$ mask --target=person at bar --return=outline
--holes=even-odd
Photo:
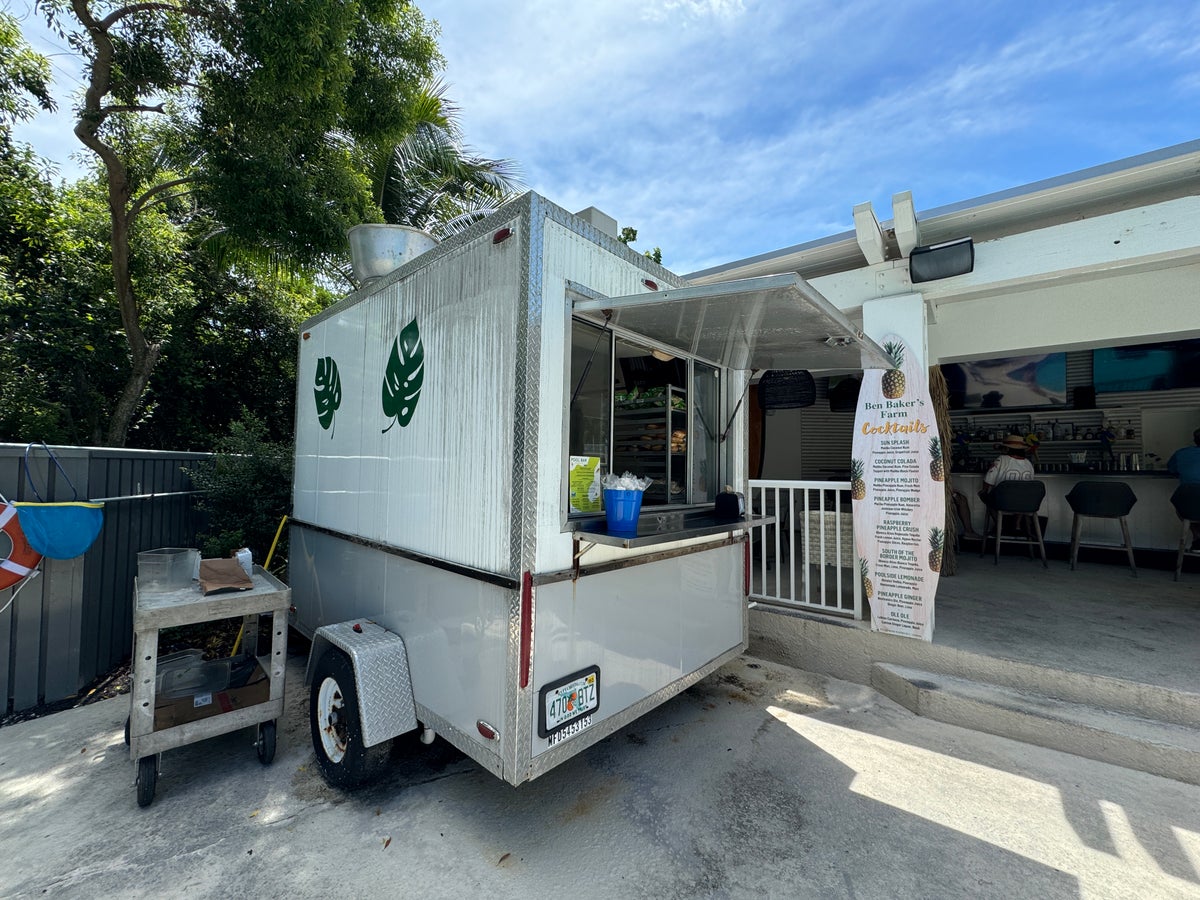
[[[1025,438],[1017,434],[1008,434],[1001,445],[1005,452],[995,460],[983,477],[983,483],[978,495],[986,507],[984,534],[988,533],[995,517],[993,491],[996,485],[1003,481],[1014,480],[1032,480],[1034,476],[1034,468],[1032,462],[1026,458],[1029,446]],[[1026,533],[1027,525],[1024,519],[1021,519],[1018,526],[1022,533]]]
[[[1008,434],[1002,443],[1005,453],[996,459],[983,477],[983,484],[978,496],[990,507],[990,493],[999,482],[1009,480],[1031,480],[1035,477],[1033,464],[1027,459],[1028,445],[1024,437],[1016,434]]]
[[[1182,484],[1191,484],[1200,483],[1200,427],[1193,432],[1193,446],[1186,446],[1175,451],[1168,461],[1167,468],[1169,473],[1178,477]]]
[[[1200,427],[1193,432],[1193,446],[1188,446],[1181,448],[1174,452],[1168,461],[1167,468],[1169,473],[1179,478],[1180,484],[1200,484]],[[1200,546],[1200,522],[1192,522],[1192,547]]]

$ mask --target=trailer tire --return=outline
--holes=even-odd
[[[310,720],[312,741],[318,769],[331,786],[348,790],[361,786],[373,776],[388,755],[389,741],[370,747],[364,746],[353,666],[347,654],[330,646],[319,659],[313,671],[310,695]]]

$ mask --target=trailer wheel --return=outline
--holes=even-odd
[[[310,726],[317,766],[328,783],[341,789],[351,789],[362,785],[373,775],[388,754],[388,741],[372,747],[364,746],[358,708],[358,699],[353,667],[348,657],[342,651],[331,647],[321,656],[314,670],[310,695]]]

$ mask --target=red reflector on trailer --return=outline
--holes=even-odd
[[[642,283],[648,288],[652,291],[658,291],[659,287],[656,282],[648,279],[643,279]]]
[[[363,630],[361,624],[355,623],[352,627],[352,629],[355,633],[359,633],[361,634]]]
[[[496,740],[498,735],[494,728],[482,720],[477,720],[477,730],[485,739],[492,740]]]
[[[513,233],[510,228],[502,228],[493,235],[493,244],[498,244],[508,239]]]
[[[522,578],[520,623],[519,687],[523,689],[528,687],[529,683],[531,655],[532,625],[532,577],[531,572],[525,571]]]

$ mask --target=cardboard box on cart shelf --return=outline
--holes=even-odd
[[[260,662],[256,660],[254,668],[247,681],[241,686],[215,691],[202,692],[171,699],[157,699],[155,705],[155,730],[157,731],[263,703],[270,699],[270,677]]]

